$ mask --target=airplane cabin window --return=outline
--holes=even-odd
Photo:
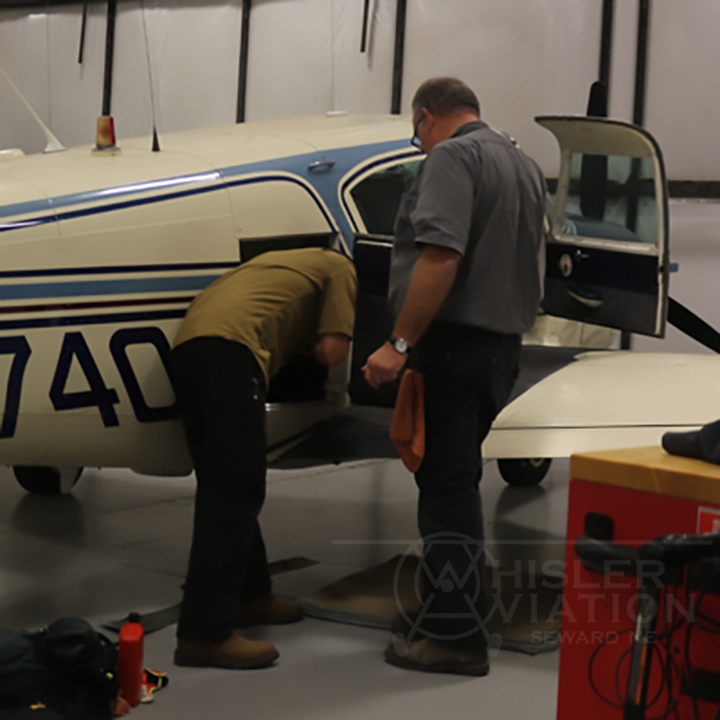
[[[394,225],[401,198],[409,182],[417,176],[423,161],[415,160],[382,169],[363,180],[351,190],[351,194],[368,234],[377,235],[394,236]]]
[[[572,159],[570,183],[565,208],[565,216],[562,230],[563,234],[656,245],[658,241],[658,211],[655,184],[655,172],[652,158],[637,158],[621,156],[603,156],[585,155],[574,153]]]

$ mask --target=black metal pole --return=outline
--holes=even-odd
[[[649,33],[651,0],[640,0],[639,9],[634,97],[633,122],[640,126],[644,125],[647,76],[647,58],[649,42]],[[633,159],[628,184],[631,188],[627,209],[627,227],[632,230],[636,229],[639,207],[639,196],[638,192],[641,163],[639,159]],[[621,349],[631,349],[631,337],[629,332],[622,331],[621,336]]]
[[[108,6],[106,36],[106,45],[102,111],[102,115],[107,116],[111,114],[111,101],[112,89],[115,25],[117,10],[117,0],[108,0]]]
[[[613,24],[615,0],[603,0],[603,7],[599,74],[599,79],[609,91],[612,56]]]
[[[391,114],[400,114],[401,110],[402,90],[402,84],[404,65],[404,51],[407,9],[407,0],[397,0],[396,26],[395,41],[393,75],[392,93]]]
[[[647,61],[650,14],[650,0],[640,0],[639,10],[635,87],[633,122],[640,126],[644,125],[645,115],[645,105],[647,70]],[[637,223],[639,200],[639,183],[641,164],[640,159],[633,159],[632,169],[628,184],[635,188],[629,197],[627,227],[634,231]]]
[[[86,0],[83,5],[82,19],[81,24],[81,30],[79,50],[78,59],[78,64],[83,64],[86,27],[87,18],[88,4],[87,0]]]
[[[370,0],[364,0],[364,5],[362,27],[362,33],[360,51],[361,53],[365,53],[367,48],[367,32],[369,16],[369,10]]]
[[[241,33],[238,87],[237,105],[236,122],[241,123],[245,122],[248,67],[249,47],[250,17],[252,4],[252,0],[243,0]]]
[[[633,117],[633,122],[638,125],[643,125],[645,118],[645,107],[647,76],[647,58],[649,42],[649,31],[651,0],[640,0],[639,11],[636,63],[635,83]]]

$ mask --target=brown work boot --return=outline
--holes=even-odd
[[[407,645],[403,637],[396,635],[385,651],[385,659],[389,663],[403,668],[428,672],[449,673],[472,676],[483,676],[489,674],[489,662],[486,650],[472,651],[456,648],[426,637],[413,642]]]
[[[413,631],[413,639],[418,639],[428,632],[430,632],[427,618],[424,618],[416,628],[417,619],[421,610],[408,610],[410,611],[398,612],[394,615],[391,624],[391,632],[395,634],[399,633],[406,637]]]
[[[244,604],[237,611],[235,617],[235,627],[243,627],[251,625],[276,625],[293,623],[303,619],[303,609],[299,602],[293,599],[280,597],[269,593],[254,600]]]
[[[233,635],[226,640],[219,642],[196,642],[178,638],[174,658],[175,665],[194,667],[213,667],[233,669],[241,669],[260,668],[270,666],[279,657],[279,653],[271,643],[248,640],[237,635]]]

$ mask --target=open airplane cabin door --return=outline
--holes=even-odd
[[[359,285],[350,388],[350,393],[353,403],[389,407],[394,406],[399,381],[388,383],[375,390],[365,380],[361,370],[367,358],[390,337],[394,322],[387,299],[395,221],[402,197],[408,185],[418,175],[424,156],[413,149],[390,157],[376,158],[369,162],[344,185],[342,192],[343,202],[354,231],[353,254]]]
[[[669,261],[667,184],[661,150],[653,137],[642,128],[615,120],[574,116],[540,116],[535,120],[555,135],[561,150],[561,165],[547,246],[545,292],[541,307],[550,315],[657,337],[664,336],[667,313]]]

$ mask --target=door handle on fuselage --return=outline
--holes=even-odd
[[[331,160],[319,160],[321,161],[316,161],[308,165],[308,170],[312,172],[323,170],[329,170],[333,168],[337,161]]]

